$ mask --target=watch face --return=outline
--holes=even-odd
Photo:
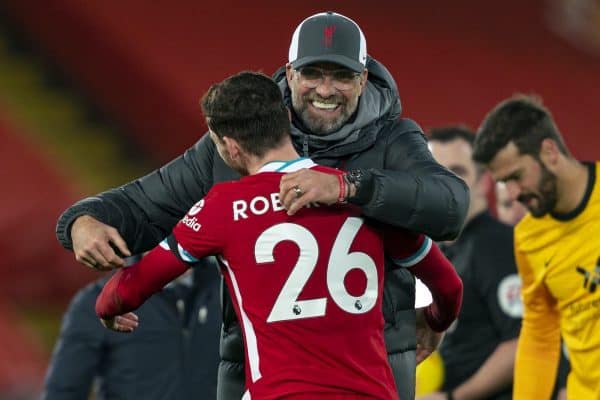
[[[348,176],[348,180],[350,183],[354,184],[357,189],[360,184],[360,183],[362,176],[362,172],[358,170],[352,170],[347,174]]]

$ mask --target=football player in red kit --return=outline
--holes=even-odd
[[[299,157],[290,140],[288,113],[277,85],[269,78],[259,73],[243,72],[211,87],[202,99],[202,106],[213,142],[222,159],[243,176],[239,181],[216,184],[175,227],[171,235],[134,266],[118,271],[105,286],[97,301],[96,311],[108,328],[130,332],[138,325],[137,317],[131,313],[156,291],[205,256],[217,254],[243,330],[246,356],[246,399],[274,399],[357,398],[398,399],[388,360],[383,338],[382,295],[385,256],[392,259],[397,266],[409,268],[429,286],[435,300],[424,313],[431,327],[443,332],[457,316],[462,298],[462,284],[451,265],[429,238],[373,223],[361,217],[358,209],[346,204],[348,187],[343,172],[317,165],[309,159]],[[326,204],[311,205],[289,217],[279,198],[279,183],[283,175],[303,168],[311,168],[338,175],[339,195]],[[296,186],[295,195],[301,198],[304,189]],[[334,108],[322,112],[340,112]]]

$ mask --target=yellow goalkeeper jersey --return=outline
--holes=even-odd
[[[567,348],[571,369],[567,384],[567,398],[579,400],[600,400],[600,185],[597,180],[600,163],[588,164],[590,172],[586,194],[580,205],[572,213],[535,218],[528,214],[515,228],[515,251],[517,264],[522,283],[524,314],[515,367],[514,400],[537,400],[550,399],[559,358],[561,334]]]

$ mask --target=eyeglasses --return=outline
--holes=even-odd
[[[298,70],[300,83],[307,88],[311,88],[312,89],[317,87],[323,83],[326,76],[330,76],[332,85],[337,89],[341,91],[345,91],[353,88],[356,78],[360,76],[360,74],[348,69],[325,70],[315,67],[307,66]]]

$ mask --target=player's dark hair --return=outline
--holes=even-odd
[[[527,154],[538,160],[542,141],[548,138],[555,141],[560,152],[570,157],[570,154],[557,127],[549,110],[543,106],[540,98],[533,96],[518,94],[500,103],[486,115],[478,131],[474,145],[474,159],[480,163],[487,164],[495,157],[497,153],[512,141],[522,155]]]
[[[463,140],[469,144],[473,149],[475,138],[475,133],[470,128],[460,125],[462,126],[449,126],[433,128],[429,131],[427,136],[429,141],[438,141],[442,143],[450,142],[459,139]],[[484,171],[483,166],[473,160],[476,168],[477,176],[481,176]]]
[[[429,131],[428,136],[428,140],[433,141],[438,141],[444,143],[452,141],[456,139],[461,139],[473,146],[475,138],[475,133],[470,129],[464,126],[447,126],[445,127],[433,128]]]
[[[226,136],[238,141],[244,150],[259,157],[263,156],[267,150],[278,147],[289,132],[290,126],[288,111],[283,102],[281,91],[277,85],[270,77],[258,72],[245,71],[231,76],[219,83],[212,85],[202,98],[201,105],[209,128],[220,138]]]

